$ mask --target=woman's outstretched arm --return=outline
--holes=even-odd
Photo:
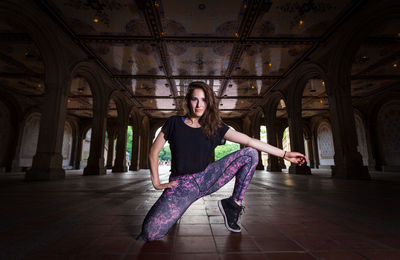
[[[158,156],[163,147],[166,142],[165,137],[164,139],[164,134],[161,130],[156,139],[151,147],[149,154],[150,169],[151,177],[152,182],[155,189],[160,190],[168,188],[170,188],[173,186],[177,185],[177,182],[175,181],[163,184],[160,184],[159,173]]]
[[[252,138],[240,132],[234,131],[236,130],[229,129],[226,133],[224,137],[227,140],[257,149],[258,150],[279,157],[281,157],[291,162],[296,164],[301,165],[306,161],[306,156],[300,153],[296,152],[289,152],[273,146],[254,138]]]

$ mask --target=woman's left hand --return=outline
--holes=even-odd
[[[299,165],[300,166],[306,162],[307,161],[307,157],[304,155],[300,153],[296,152],[286,152],[284,159],[285,159],[291,162]]]

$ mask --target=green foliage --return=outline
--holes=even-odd
[[[129,154],[129,159],[131,159],[132,148],[132,144],[133,132],[132,126],[128,126],[127,135],[127,139],[126,150]]]
[[[171,161],[171,153],[170,148],[168,144],[166,144],[160,152],[158,158],[159,156],[159,161],[169,161],[167,162]]]
[[[240,145],[236,143],[233,143],[229,141],[226,141],[226,144],[224,145],[217,146],[215,150],[215,161],[216,161],[231,153],[240,149]]]

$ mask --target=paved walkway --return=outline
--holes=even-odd
[[[312,176],[303,176],[257,171],[244,200],[246,211],[241,220],[243,230],[241,234],[227,232],[223,224],[223,219],[217,207],[217,200],[229,196],[233,186],[233,181],[216,193],[199,200],[192,205],[167,237],[159,241],[147,243],[136,241],[132,236],[138,235],[145,214],[161,193],[152,188],[148,171],[131,172],[122,174],[109,174],[102,176],[82,176],[82,171],[67,171],[67,179],[60,181],[27,183],[23,181],[23,174],[1,174],[0,179],[0,259],[187,259],[231,259],[353,259],[400,259],[400,174],[373,174],[374,180],[368,181],[332,180],[326,171],[319,170]],[[166,181],[168,173],[164,167],[161,178]]]

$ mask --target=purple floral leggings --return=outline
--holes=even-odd
[[[235,184],[232,197],[237,201],[241,202],[254,173],[258,160],[258,151],[252,148],[245,148],[228,155],[221,159],[208,165],[202,172],[175,177],[170,177],[170,181],[176,180],[179,184],[172,188],[165,189],[160,197],[149,211],[144,220],[141,236],[145,241],[149,241],[159,239],[165,236],[171,228],[181,217],[190,205],[197,200],[202,197],[213,193],[230,181],[236,175]]]

